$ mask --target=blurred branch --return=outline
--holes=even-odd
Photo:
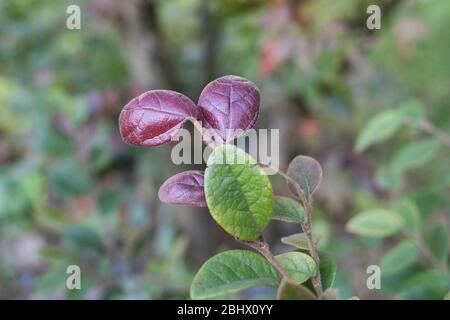
[[[450,147],[450,135],[438,128],[434,126],[434,124],[429,121],[425,119],[420,121],[408,122],[412,125],[435,137],[437,139],[442,143]]]
[[[202,22],[202,30],[204,33],[203,65],[204,75],[204,84],[208,83],[214,78],[217,67],[218,49],[220,34],[221,18],[208,6],[203,6],[200,13]]]
[[[170,86],[171,88],[178,89],[173,63],[170,63],[170,57],[161,30],[158,19],[157,10],[157,3],[154,1],[118,1],[114,3],[115,13],[119,19],[121,26],[121,30],[128,56],[126,60],[129,64],[131,74],[135,82],[139,85],[154,88],[164,86]]]

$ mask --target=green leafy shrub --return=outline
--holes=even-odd
[[[403,145],[391,156],[387,163],[381,163],[378,167],[376,174],[377,181],[390,195],[387,206],[367,209],[353,217],[347,224],[347,231],[364,237],[381,238],[396,237],[397,243],[382,256],[380,263],[383,281],[387,287],[386,292],[396,292],[400,298],[413,299],[443,299],[450,289],[449,260],[449,240],[448,227],[445,220],[439,223],[435,223],[429,226],[426,216],[426,210],[419,208],[415,195],[409,190],[405,181],[411,178],[413,169],[418,170],[428,164],[437,156],[439,152],[449,151],[445,148],[450,146],[450,137],[444,132],[433,125],[426,117],[424,109],[418,101],[407,101],[397,108],[386,110],[374,116],[363,129],[356,142],[355,149],[361,152],[393,138],[395,133],[400,134],[402,130],[411,130],[430,135],[432,137],[421,137],[416,141]],[[422,184],[425,189],[429,183],[425,180]],[[395,288],[388,284],[395,283]]]
[[[252,82],[240,77],[226,76],[215,80],[206,86],[201,95],[197,106],[188,98],[176,92],[164,90],[155,90],[147,92],[134,99],[123,109],[119,120],[121,133],[124,141],[130,144],[147,147],[167,143],[181,128],[186,121],[192,121],[195,127],[201,131],[204,142],[212,149],[205,172],[189,171],[178,174],[168,179],[161,187],[159,193],[160,200],[168,203],[207,206],[213,218],[221,227],[238,241],[257,251],[239,250],[225,251],[214,256],[204,263],[193,280],[190,292],[192,299],[214,298],[255,286],[278,286],[278,299],[328,299],[337,297],[336,292],[331,290],[336,272],[336,264],[324,253],[318,251],[316,241],[312,233],[313,211],[313,195],[323,179],[321,165],[311,157],[298,156],[292,160],[286,173],[276,170],[286,181],[293,198],[277,196],[273,194],[271,183],[263,168],[267,165],[259,163],[243,150],[230,143],[237,137],[231,129],[240,129],[241,134],[253,127],[258,117],[260,98],[258,89]],[[261,233],[272,219],[298,224],[302,232],[283,238],[283,242],[293,247],[292,251],[275,256]]]

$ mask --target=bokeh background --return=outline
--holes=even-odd
[[[448,280],[448,268],[431,288],[418,284],[405,282],[410,275],[383,280],[382,290],[368,290],[366,286],[366,266],[379,263],[381,256],[396,243],[395,237],[384,241],[357,237],[346,232],[345,224],[357,212],[370,207],[387,207],[391,201],[407,194],[417,205],[427,232],[437,225],[449,226],[450,204],[449,148],[442,147],[432,161],[404,174],[401,188],[392,188],[378,179],[378,171],[402,145],[416,141],[425,134],[410,129],[364,153],[354,152],[354,142],[362,128],[373,115],[414,98],[423,105],[431,122],[450,133],[450,2],[439,0],[385,0],[375,1],[353,0],[223,0],[118,1],[112,0],[59,1],[41,0],[0,0],[0,299],[168,299],[187,298],[190,283],[198,267],[213,254],[239,245],[216,225],[206,209],[161,204],[157,197],[158,188],[166,178],[190,167],[173,165],[170,160],[171,144],[149,149],[126,146],[120,139],[117,122],[120,109],[135,95],[150,89],[163,88],[179,91],[196,101],[203,86],[217,77],[228,74],[240,75],[256,82],[262,93],[261,113],[256,127],[281,129],[281,168],[285,169],[294,155],[305,154],[317,157],[324,169],[324,180],[315,200],[315,232],[322,236],[320,246],[338,260],[337,287],[345,299],[355,295],[363,299],[398,298],[442,298],[442,283]],[[275,252],[286,250],[278,238],[297,231],[295,227],[274,221],[265,232]],[[65,287],[67,265],[78,264],[82,271],[82,289],[68,291]],[[382,30],[368,30],[366,7],[375,2],[382,8]],[[72,4],[80,5],[82,12],[81,30],[68,30],[66,8]],[[255,288],[235,296],[239,298],[272,298],[274,293],[268,288]],[[272,180],[276,194],[287,194],[284,182],[275,176]]]

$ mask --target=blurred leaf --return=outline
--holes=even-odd
[[[399,272],[416,262],[419,257],[420,253],[420,249],[418,248],[417,244],[410,240],[405,240],[394,247],[387,252],[383,257],[381,261],[381,269],[383,274],[394,274]]]
[[[302,283],[309,279],[310,277],[315,275],[317,271],[317,267],[313,259],[309,255],[299,252],[290,252],[278,255],[275,257],[279,263],[288,274],[291,279],[297,283]]]
[[[295,283],[288,279],[283,279],[278,289],[277,296],[277,300],[316,300],[315,296],[309,289],[304,286],[300,284]]]
[[[400,127],[402,123],[402,117],[400,113],[394,110],[387,110],[382,112],[381,112],[372,118],[365,126],[362,130],[358,137],[355,145],[355,149],[360,152],[364,151],[371,146],[377,143],[382,142],[390,138]]]
[[[449,276],[433,270],[428,270],[417,274],[408,280],[406,282],[399,290],[399,297],[402,299],[406,299],[417,300],[426,299],[439,300],[443,299],[446,294],[450,288],[450,278]]]
[[[99,235],[91,228],[79,225],[72,225],[67,228],[64,233],[64,238],[70,243],[76,247],[80,249],[85,249],[89,248],[98,250],[98,249],[102,248],[102,241]]]
[[[190,294],[192,299],[210,299],[222,295],[238,291],[255,286],[278,286],[280,279],[279,274],[265,258],[259,254],[250,251],[242,250],[233,250],[223,252],[214,256],[204,263],[197,273],[191,285]]]
[[[449,250],[449,231],[445,223],[439,224],[434,227],[428,235],[427,239],[427,243],[430,250],[434,257],[441,263],[445,263],[448,258]]]
[[[316,239],[318,246],[319,249],[321,250],[327,247],[331,234],[330,226],[328,222],[324,219],[318,219],[316,218],[312,226],[312,232],[314,239]]]
[[[399,187],[402,181],[402,172],[398,170],[396,170],[391,166],[381,166],[376,170],[375,177],[376,181],[379,186],[387,190],[394,190]]]
[[[409,232],[414,233],[418,232],[421,227],[422,223],[421,217],[418,208],[415,203],[411,200],[407,198],[403,198],[395,203],[393,207],[394,212],[399,215],[402,219],[404,228]]]
[[[79,165],[72,159],[67,158],[59,161],[55,163],[48,168],[48,180],[52,189],[58,194],[67,195],[79,195],[87,193],[90,185],[89,182],[89,178],[86,173],[86,171],[81,169]]]
[[[402,171],[419,167],[426,164],[436,156],[438,152],[440,144],[437,140],[431,138],[416,142],[415,142],[402,148],[396,152],[391,165],[393,166],[394,170]]]
[[[402,116],[417,120],[423,119],[425,115],[425,111],[423,106],[419,101],[415,100],[409,100],[402,103],[397,110],[401,113]]]
[[[349,220],[346,226],[347,231],[363,236],[376,237],[386,237],[391,235],[397,232],[402,226],[402,222],[400,218],[392,212],[388,210],[384,209],[369,209],[358,214]]]
[[[305,214],[304,209],[299,202],[287,197],[278,196],[274,196],[273,201],[273,208],[272,219],[295,223],[305,222]]]

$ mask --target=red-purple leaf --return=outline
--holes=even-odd
[[[198,104],[200,108],[200,113],[199,117],[202,121],[203,125],[206,129],[212,129],[216,130],[217,136],[213,134],[220,144],[234,138],[238,135],[229,131],[239,129],[244,132],[253,127],[257,119],[259,113],[260,97],[259,91],[255,84],[244,78],[230,75],[219,78],[209,83],[203,90],[200,96]]]
[[[197,117],[197,110],[195,104],[188,98],[180,93],[168,90],[153,90],[144,93],[130,101],[122,110],[119,119],[120,132],[123,139],[128,144],[147,147],[160,145],[169,142],[172,137],[176,135],[188,117]]]
[[[193,170],[180,173],[173,176],[166,180],[160,188],[158,194],[159,200],[165,203],[192,205],[202,207],[206,207],[206,203],[204,191],[204,175],[203,171],[197,171]]]

